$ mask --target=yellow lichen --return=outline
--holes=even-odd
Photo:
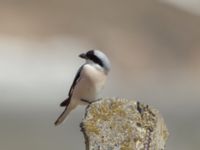
[[[140,150],[144,149],[146,143],[151,150],[150,146],[154,144],[149,143],[149,139],[155,138],[158,120],[158,118],[155,114],[155,111],[152,111],[152,109],[142,104],[141,103],[138,107],[138,103],[132,100],[118,99],[104,99],[106,100],[101,100],[91,104],[88,108],[86,116],[83,122],[83,127],[86,137],[88,137],[90,147],[88,150],[96,149],[100,149],[104,150],[111,149],[130,150]],[[163,125],[162,132],[158,132],[165,137],[164,140],[166,140],[168,136],[167,128]],[[150,142],[155,142],[152,140],[150,140]]]

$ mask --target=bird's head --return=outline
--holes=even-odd
[[[79,57],[84,58],[82,59],[86,59],[86,62],[91,62],[98,65],[103,68],[106,72],[109,72],[111,68],[110,62],[108,58],[104,53],[99,50],[89,50],[88,52],[80,54]]]

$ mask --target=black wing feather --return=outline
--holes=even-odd
[[[84,65],[82,65],[77,72],[77,73],[74,79],[68,94],[68,98],[61,103],[60,105],[61,107],[68,106],[69,102],[70,104],[71,97],[73,93],[73,91],[75,87],[75,86],[79,80],[80,78],[81,71]]]

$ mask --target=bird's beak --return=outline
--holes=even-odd
[[[87,59],[87,57],[85,53],[83,53],[79,55],[80,58]]]

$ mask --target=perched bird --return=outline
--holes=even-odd
[[[81,104],[87,104],[91,103],[97,99],[98,94],[102,89],[104,85],[107,78],[107,76],[111,68],[110,62],[106,55],[102,52],[98,50],[91,50],[87,52],[80,54],[79,57],[80,57],[86,60],[86,61],[79,69],[76,75],[68,94],[68,98],[61,103],[60,105],[61,107],[65,107],[65,109],[55,122],[55,126],[61,124],[70,112],[76,107]]]

